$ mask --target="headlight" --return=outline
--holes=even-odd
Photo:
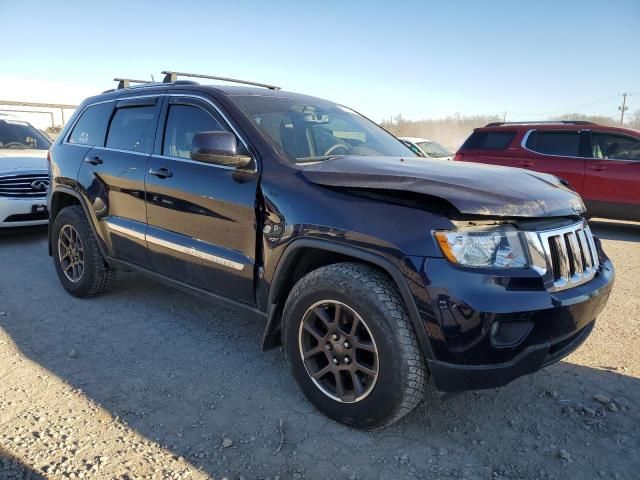
[[[447,259],[453,263],[469,267],[502,268],[526,268],[529,264],[528,257],[520,234],[514,227],[508,226],[454,231],[441,231],[435,232],[436,239]]]

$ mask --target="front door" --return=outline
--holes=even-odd
[[[240,300],[248,304],[255,304],[254,291],[254,277],[256,246],[256,195],[259,176],[254,159],[251,171],[239,171],[233,168],[195,161],[190,158],[191,141],[196,133],[208,131],[234,130],[215,105],[208,100],[184,95],[168,96],[162,109],[160,128],[154,152],[149,161],[146,177],[146,191],[148,230],[146,236],[152,270],[163,275],[206,291]]]
[[[590,215],[635,220],[640,220],[640,138],[619,134],[593,131],[591,135],[592,154],[586,161],[586,167],[584,196]]]

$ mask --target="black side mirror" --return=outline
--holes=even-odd
[[[236,137],[233,133],[225,131],[204,131],[196,134],[192,141],[190,152],[190,158],[193,160],[214,164],[239,168],[245,168],[251,163],[251,157],[238,154],[237,149],[238,145]]]

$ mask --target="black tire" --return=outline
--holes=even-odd
[[[115,280],[116,272],[107,265],[102,255],[91,227],[83,209],[80,205],[74,205],[65,208],[59,212],[53,224],[52,241],[53,258],[56,272],[63,286],[67,292],[76,297],[85,298],[98,295],[109,289]],[[65,273],[63,268],[59,246],[59,242],[62,230],[69,231],[69,227],[76,231],[82,248],[82,256],[83,268],[76,281],[72,281]]]
[[[320,411],[334,420],[357,428],[372,429],[387,426],[409,413],[422,401],[428,378],[427,368],[403,301],[396,287],[383,273],[364,265],[353,263],[339,263],[320,268],[308,274],[297,282],[288,296],[283,313],[283,337],[284,345],[294,378],[309,401]],[[303,322],[318,305],[328,313],[332,305],[325,300],[337,301],[342,310],[346,305],[351,313],[355,312],[366,324],[367,329],[365,335],[370,334],[377,352],[377,374],[374,381],[367,377],[369,394],[358,400],[354,393],[351,402],[340,401],[326,392],[332,385],[331,374],[335,385],[341,372],[331,372],[324,380],[324,386],[312,378],[302,357],[305,349],[303,337],[305,328]],[[319,352],[313,355],[326,355],[328,363],[336,357],[330,358],[338,350],[324,344],[326,352]],[[332,342],[329,331],[322,340],[313,340],[320,345],[323,341]],[[316,344],[308,350],[321,350]],[[351,380],[352,389],[355,393],[355,382]],[[342,360],[338,360],[337,369],[342,365]]]

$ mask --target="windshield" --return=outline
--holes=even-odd
[[[425,153],[431,157],[437,158],[450,156],[452,154],[446,148],[439,144],[435,142],[429,141],[431,142],[422,142],[416,143]]]
[[[22,121],[10,119],[2,119],[0,122],[0,148],[9,149],[37,149],[46,150],[50,148],[51,142],[41,133],[28,123]]]
[[[290,162],[295,163],[314,162],[345,155],[413,157],[417,156],[400,141],[375,124],[348,108],[314,99],[258,96],[239,96],[233,98],[239,107],[261,131],[274,142],[277,148],[286,155]]]

